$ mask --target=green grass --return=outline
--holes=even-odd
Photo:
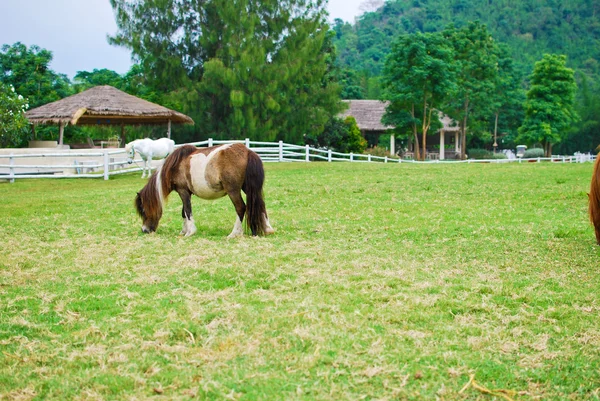
[[[512,399],[598,399],[600,395],[600,252],[587,218],[587,198],[592,164],[441,165],[300,163],[296,164],[267,164],[266,201],[275,234],[269,237],[226,240],[236,217],[229,199],[210,202],[194,199],[193,206],[198,232],[190,238],[177,237],[181,227],[180,200],[173,193],[157,233],[144,236],[132,200],[144,182],[136,174],[107,180],[22,180],[0,186],[0,399],[232,399],[251,400],[430,399],[459,400],[494,399],[470,387],[460,393],[472,374],[482,387],[515,391]]]

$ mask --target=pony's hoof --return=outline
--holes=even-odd
[[[229,235],[228,234],[227,239],[232,239],[239,238],[243,236],[243,234],[237,233],[233,234],[233,233]]]
[[[275,229],[271,228],[267,228],[266,230],[265,228],[264,234],[266,235],[270,235],[275,233]]]

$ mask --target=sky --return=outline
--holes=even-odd
[[[122,74],[128,71],[132,63],[129,50],[107,44],[107,36],[115,34],[117,29],[112,9],[109,0],[0,0],[0,45],[21,42],[28,46],[37,45],[53,53],[53,60],[50,66],[55,72],[65,74],[72,79],[78,71],[89,71],[106,68]],[[360,14],[359,7],[364,0],[329,0],[328,9],[331,19],[340,18],[351,23]]]

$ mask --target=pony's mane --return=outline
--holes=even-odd
[[[166,158],[160,172],[161,187],[162,193],[165,199],[173,189],[172,184],[172,178],[174,173],[177,172],[182,161],[197,151],[197,147],[190,145],[185,145],[178,148]]]
[[[135,204],[138,215],[144,220],[147,216],[154,216],[162,214],[162,202],[157,189],[157,172],[154,172],[147,183],[137,195],[135,200]]]
[[[598,244],[600,244],[600,155],[598,155],[595,162],[592,177],[589,196],[589,212],[590,220],[595,228],[595,233]]]

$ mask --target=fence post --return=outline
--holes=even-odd
[[[402,159],[400,156],[398,160],[399,164],[402,163]]]
[[[283,162],[283,142],[281,139],[279,142],[279,162]]]
[[[105,150],[103,154],[104,173],[104,180],[108,180],[109,178],[109,157],[108,150]]]
[[[332,160],[332,153],[331,149],[328,149],[328,162],[331,162]]]
[[[213,145],[213,140],[214,139],[210,138],[208,140],[208,147],[212,147]]]
[[[368,162],[371,162],[371,154],[368,154]]]
[[[305,145],[305,161],[308,162],[310,161],[309,155],[310,155],[309,145]]]
[[[15,181],[14,167],[10,167],[9,174],[9,183],[14,183]],[[10,153],[9,158],[9,164],[10,166],[14,166],[14,162],[13,153]]]
[[[354,156],[352,151],[350,154],[350,162],[353,162],[353,156]]]
[[[387,154],[384,158],[384,163],[387,163],[388,161],[388,159]]]
[[[248,149],[250,149],[250,140],[249,138],[245,138],[245,144]]]

